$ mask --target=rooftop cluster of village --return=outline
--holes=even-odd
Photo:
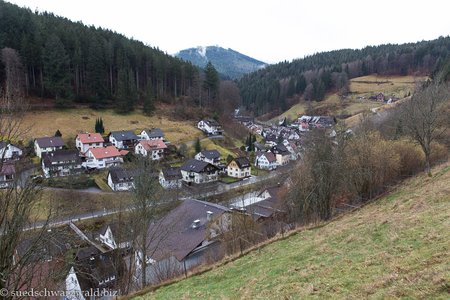
[[[285,185],[279,185],[261,189],[238,199],[234,199],[226,205],[216,204],[189,198],[185,199],[162,219],[148,228],[148,247],[144,250],[137,247],[129,224],[117,222],[109,223],[99,230],[81,230],[74,223],[49,231],[52,240],[36,258],[39,268],[46,270],[55,269],[66,257],[68,251],[72,251],[75,261],[61,283],[65,290],[80,295],[84,291],[95,289],[114,290],[128,275],[132,282],[131,291],[142,287],[142,271],[144,258],[146,263],[146,283],[153,284],[187,272],[201,264],[216,261],[229,253],[230,243],[237,242],[231,238],[232,222],[243,222],[233,217],[234,212],[241,212],[254,223],[259,233],[252,237],[259,239],[268,238],[290,226],[285,221],[284,197],[280,196]],[[331,128],[335,122],[334,118],[318,116],[302,116],[289,125],[284,118],[276,125],[265,125],[255,122],[253,118],[236,114],[233,120],[244,125],[249,132],[260,137],[252,143],[252,147],[246,146],[242,152],[248,154],[226,160],[217,149],[203,150],[195,154],[194,158],[185,158],[180,166],[172,166],[167,158],[170,144],[162,130],[157,128],[143,130],[137,134],[133,131],[113,131],[104,137],[99,133],[79,133],[75,139],[75,149],[68,149],[63,139],[58,136],[35,138],[33,143],[35,155],[40,158],[41,175],[46,178],[64,177],[105,170],[106,181],[113,191],[131,191],[134,187],[135,169],[127,167],[126,156],[131,154],[141,156],[153,161],[165,161],[159,171],[159,183],[166,189],[176,189],[189,185],[199,186],[216,181],[225,176],[241,179],[252,177],[252,168],[272,171],[300,158],[303,150],[302,144],[304,136],[312,128]],[[8,187],[15,177],[14,162],[24,156],[23,148],[3,141],[0,145],[0,153],[4,160],[0,177],[1,187]],[[199,121],[197,126],[207,137],[220,138],[223,134],[221,125],[215,120],[205,119]],[[17,257],[27,250],[27,244],[25,240],[16,252]]]

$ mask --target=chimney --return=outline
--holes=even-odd
[[[207,213],[207,221],[211,221],[213,213],[214,212],[209,211],[205,212]]]
[[[193,229],[197,229],[200,225],[200,220],[198,219],[196,220],[194,220],[192,226]]]

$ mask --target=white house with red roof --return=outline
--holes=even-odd
[[[107,146],[109,147],[94,148],[90,148],[86,153],[86,161],[82,164],[86,168],[91,168],[101,169],[108,168],[112,166],[116,166],[123,163],[122,156],[118,149],[114,146]]]
[[[162,158],[164,153],[164,151],[167,147],[167,145],[163,141],[159,139],[154,139],[156,140],[141,140],[135,147],[135,153],[141,155],[145,157],[149,156],[153,160],[158,160]]]
[[[84,133],[82,134],[78,134],[75,141],[76,143],[76,147],[81,153],[85,153],[91,148],[103,147],[104,145],[104,140],[101,134],[99,133]]]

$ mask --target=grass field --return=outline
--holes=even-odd
[[[238,259],[204,273],[161,288],[137,299],[363,299],[371,298],[376,299],[448,299],[450,287],[450,238],[448,232],[450,222],[450,164],[433,169],[433,178],[422,175],[407,180],[386,196],[338,219],[327,224],[298,232],[285,239],[269,244]]]
[[[52,214],[58,217],[70,216],[74,214],[88,213],[104,209],[115,209],[126,206],[131,202],[131,193],[93,193],[74,190],[50,189],[46,189],[42,191],[42,197],[33,209],[31,219],[34,220],[46,220],[48,213],[51,209]]]
[[[276,121],[283,117],[293,120],[306,113],[309,104],[313,109],[325,112],[330,115],[338,115],[345,114],[356,115],[365,111],[383,106],[383,103],[373,101],[368,99],[371,96],[382,92],[387,98],[392,97],[403,98],[413,93],[415,87],[418,82],[424,81],[427,77],[401,76],[386,76],[370,75],[368,76],[358,77],[350,80],[349,93],[346,99],[342,100],[337,94],[328,94],[324,100],[325,101],[308,103],[304,101],[296,104],[279,116],[275,117],[271,121]],[[363,97],[366,99],[361,99]]]
[[[140,130],[148,128],[157,127],[161,128],[169,141],[175,144],[192,140],[201,135],[201,131],[196,128],[195,122],[183,121],[174,121],[170,119],[163,113],[156,112],[153,116],[146,116],[137,111],[126,115],[121,115],[116,113],[112,110],[94,110],[86,108],[77,108],[79,109],[39,111],[32,111],[27,114],[23,122],[23,128],[28,129],[24,140],[32,138],[47,136],[52,136],[59,129],[63,135],[64,140],[75,138],[78,133],[85,132],[93,132],[96,119],[102,117],[105,128],[105,133],[116,130]]]

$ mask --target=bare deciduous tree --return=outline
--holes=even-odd
[[[425,170],[431,177],[431,171],[430,160],[432,149],[431,144],[446,130],[444,125],[449,117],[443,109],[444,104],[449,101],[450,94],[448,84],[430,83],[414,94],[410,101],[404,104],[403,109],[403,123],[407,132],[421,147],[425,155]]]

